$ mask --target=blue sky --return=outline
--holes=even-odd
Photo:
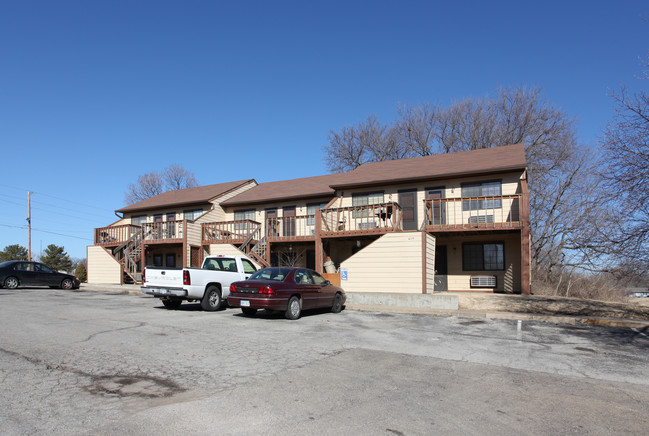
[[[327,174],[322,148],[328,142],[329,131],[359,122],[372,113],[386,123],[394,118],[398,103],[438,103],[445,106],[463,98],[489,96],[500,86],[541,86],[544,97],[575,119],[580,142],[593,146],[614,112],[608,92],[624,83],[632,90],[646,89],[649,82],[636,79],[642,72],[639,57],[646,57],[649,47],[649,4],[645,1],[484,1],[262,2],[96,0],[58,1],[6,0],[0,1],[0,142],[3,160],[0,181],[0,248],[17,243],[27,247],[27,191],[32,193],[32,250],[37,254],[49,244],[63,245],[72,257],[85,258],[85,246],[92,244],[93,229],[116,221],[113,211],[123,206],[125,188],[140,175],[177,163],[194,172],[200,185],[251,178],[259,182]]]

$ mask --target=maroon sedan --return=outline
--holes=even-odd
[[[297,268],[272,267],[259,270],[247,280],[235,282],[230,286],[230,292],[227,298],[228,304],[232,307],[240,307],[244,315],[251,316],[255,314],[258,309],[264,309],[269,312],[284,312],[286,319],[297,320],[301,315],[302,310],[329,307],[333,313],[341,312],[346,299],[344,290],[332,284],[316,272],[308,269]]]

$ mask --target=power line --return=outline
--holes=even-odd
[[[102,208],[96,206],[67,199],[44,193],[25,188],[21,188],[9,185],[4,184],[0,184],[0,186],[8,188],[15,190],[29,192],[43,196],[52,198],[74,204],[106,212],[114,212],[113,210]]]
[[[32,231],[38,231],[44,233],[52,234],[56,235],[61,236],[77,239],[88,241],[93,241],[93,239],[70,235],[50,231],[42,229],[34,228],[32,228]],[[0,224],[1,228],[2,227],[14,228],[22,230],[27,230],[27,226],[19,226],[3,224]]]

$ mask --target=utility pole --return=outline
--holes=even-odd
[[[27,219],[28,225],[28,260],[30,261],[32,260],[31,247],[31,192],[28,191],[28,215]]]

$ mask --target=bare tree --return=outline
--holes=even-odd
[[[162,177],[165,183],[167,190],[175,190],[198,186],[197,182],[193,173],[187,170],[179,164],[173,164],[163,171]]]
[[[615,194],[614,198],[618,206],[619,215],[617,221],[622,223],[611,236],[611,243],[620,251],[624,251],[630,262],[639,261],[645,265],[649,265],[649,95],[643,92],[630,95],[624,88],[612,96],[616,103],[616,114],[614,119],[608,126],[604,133],[602,146],[607,158],[606,170],[603,174],[607,184],[607,191]]]
[[[373,114],[364,122],[360,122],[355,126],[347,126],[342,128],[340,132],[331,131],[329,137],[329,145],[323,147],[328,168],[334,172],[339,172],[352,170],[364,163],[377,161],[399,159],[407,154],[398,147],[394,131],[381,123]]]
[[[174,164],[159,173],[156,171],[139,176],[137,182],[133,184],[129,184],[125,196],[125,204],[132,204],[160,194],[167,191],[188,188],[198,186],[193,173],[185,169],[180,165]]]

